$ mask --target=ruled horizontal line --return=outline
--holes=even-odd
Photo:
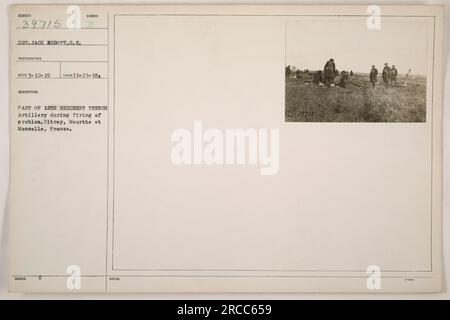
[[[92,46],[108,46],[108,44],[74,44],[66,45],[68,44],[55,45],[37,44],[16,44],[16,46],[21,47],[73,47]]]
[[[16,27],[16,29],[21,30],[61,30],[106,30],[109,28],[107,27],[91,27],[69,28],[65,27],[55,28],[32,28]]]
[[[344,275],[170,275],[165,274],[161,275],[80,275],[81,278],[86,277],[102,277],[137,278],[141,277],[143,278],[147,277],[149,278],[153,277],[158,278],[202,278],[349,278],[362,279],[367,278],[367,275],[356,276]],[[66,278],[70,275],[12,275],[11,277],[15,278],[19,277],[40,278]],[[432,279],[432,276],[416,276],[412,277],[402,276],[384,276],[381,278],[399,279],[403,279],[407,278],[414,279]]]
[[[68,78],[60,77],[54,78],[56,77],[51,78],[47,78],[43,77],[39,78],[16,77],[17,80],[100,80],[109,79],[104,77],[100,78],[84,78],[80,77],[76,78]]]

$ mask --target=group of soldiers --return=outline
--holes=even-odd
[[[346,87],[348,82],[348,77],[353,75],[353,71],[348,72],[344,71],[338,72],[335,65],[334,59],[330,58],[325,64],[323,70],[319,70],[313,73],[313,82],[317,84],[323,84],[329,87],[333,85],[341,87]],[[390,66],[386,62],[382,71],[382,79],[385,86],[387,88],[394,86],[397,86],[397,80],[398,72],[395,65]],[[373,89],[376,85],[378,75],[378,71],[374,65],[372,65],[369,76]],[[290,66],[286,66],[286,77],[290,77],[291,72]],[[406,76],[404,87],[408,80],[409,74],[411,70],[409,70]],[[296,76],[299,77],[301,72],[297,71]]]
[[[385,63],[382,73],[382,79],[384,84],[386,88],[389,88],[389,86],[396,86],[397,84],[397,78],[398,72],[394,65],[391,66],[393,67],[389,67],[388,63]],[[372,86],[374,89],[377,81],[378,71],[375,66],[373,64],[369,75],[370,81],[372,84]]]
[[[343,70],[340,73],[336,68],[335,64],[334,59],[329,59],[325,64],[323,72],[321,70],[316,72],[314,82],[318,83],[317,79],[329,87],[333,84],[342,87],[346,87],[348,82],[348,77],[353,75],[353,71],[348,72]]]

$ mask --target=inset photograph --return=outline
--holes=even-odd
[[[286,28],[285,104],[285,122],[426,122],[426,94],[427,64],[429,41],[429,21],[381,18],[380,29],[372,29],[367,26],[366,17],[359,17],[352,19],[325,21],[288,21]]]

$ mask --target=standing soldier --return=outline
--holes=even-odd
[[[394,83],[396,87],[397,74],[398,74],[396,67],[395,69],[395,65],[392,65],[392,67],[390,71],[391,75],[391,85],[392,87]]]
[[[375,64],[374,66],[373,64],[370,72],[370,82],[372,83],[372,87],[375,88],[375,85],[377,81],[378,70],[375,68]]]
[[[329,59],[326,63],[324,67],[324,77],[325,83],[329,88],[335,76],[336,67],[335,66],[334,59]]]
[[[382,78],[386,88],[390,87],[389,86],[390,78],[390,69],[387,62],[386,64],[385,62],[385,67],[383,69],[382,74]]]

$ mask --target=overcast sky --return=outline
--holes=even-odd
[[[372,64],[376,65],[380,72],[386,62],[395,65],[399,73],[406,73],[410,67],[413,74],[419,74],[426,75],[427,69],[428,23],[424,21],[406,21],[396,18],[396,22],[382,17],[380,30],[369,30],[366,25],[366,18],[345,18],[347,21],[287,21],[286,48],[286,65],[294,65],[298,68],[314,70],[323,69],[325,62],[330,58],[334,59],[338,70],[351,70],[359,72],[369,72]]]

